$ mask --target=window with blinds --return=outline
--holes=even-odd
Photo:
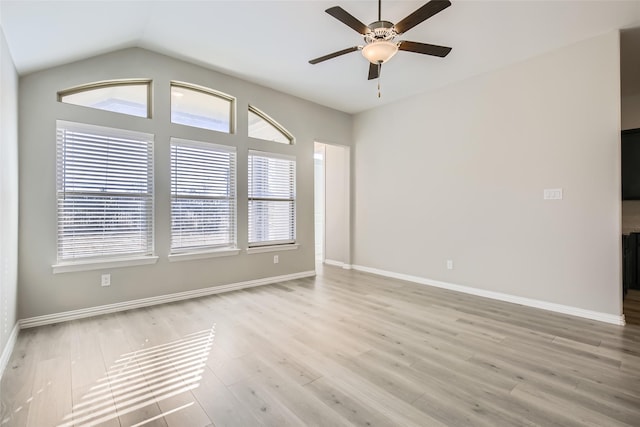
[[[295,243],[295,215],[296,193],[295,185],[296,167],[296,162],[294,157],[256,151],[249,151],[248,162],[248,234],[250,247],[266,245],[288,244]]]
[[[153,135],[130,131],[62,121],[57,121],[57,204],[58,240],[57,244],[58,262],[119,257],[153,255]]]
[[[172,217],[171,236],[171,253],[191,252],[217,248],[231,248],[236,246],[236,157],[235,148],[207,143],[171,138],[171,189],[172,193],[171,206]]]

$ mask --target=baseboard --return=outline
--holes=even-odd
[[[19,327],[22,329],[57,323],[77,319],[133,309],[167,303],[215,294],[281,282],[315,276],[315,270],[291,274],[222,285],[188,291],[141,299],[76,310],[53,314],[22,319],[19,322]]]
[[[0,380],[4,373],[6,367],[11,357],[17,338],[20,327],[19,323],[16,323],[8,339],[0,357]]]
[[[324,264],[332,266],[341,267],[343,266],[343,262],[338,261],[329,259],[325,259],[324,262]]]
[[[344,263],[344,262],[327,259],[325,259],[324,262],[326,264],[332,266],[340,267],[347,270],[352,269],[352,266],[349,264]]]
[[[387,271],[369,267],[357,265],[352,265],[354,270],[365,272],[387,277],[413,282],[419,284],[441,288],[493,299],[522,305],[593,320],[618,325],[625,325],[625,320],[624,315],[616,315],[588,310],[570,306],[522,297],[460,285],[409,275]]]

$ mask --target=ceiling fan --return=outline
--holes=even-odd
[[[382,64],[386,62],[400,50],[440,57],[445,57],[452,49],[448,47],[403,40],[395,41],[397,37],[429,18],[440,12],[451,5],[450,0],[431,0],[396,24],[381,19],[381,0],[378,0],[378,20],[367,26],[339,6],[332,7],[326,10],[327,13],[364,36],[365,45],[352,47],[310,60],[309,64],[316,64],[349,53],[361,50],[364,57],[370,62],[368,80],[379,78]]]

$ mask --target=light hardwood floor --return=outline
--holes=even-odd
[[[259,425],[378,426],[640,426],[640,326],[620,327],[327,266],[317,277],[21,331],[0,388],[2,404],[1,426],[97,425],[110,426],[255,426]]]

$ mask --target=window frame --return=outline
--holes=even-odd
[[[237,244],[238,231],[237,227],[238,223],[237,218],[238,214],[237,205],[238,194],[237,189],[237,147],[175,137],[171,137],[169,146],[170,152],[169,158],[170,194],[170,217],[171,221],[170,230],[170,236],[169,253],[170,260],[195,259],[220,256],[233,255],[238,253]],[[228,243],[216,245],[208,245],[174,248],[173,244],[174,228],[173,202],[175,198],[189,199],[191,197],[185,196],[180,197],[174,189],[174,145],[185,146],[211,150],[213,152],[225,152],[233,155],[231,167],[232,169],[232,196],[225,199],[232,201],[233,210],[230,219],[232,223],[231,230],[232,237]],[[198,195],[196,199],[213,200],[221,199],[219,197],[212,197]]]
[[[155,171],[154,157],[155,135],[143,132],[130,130],[62,120],[56,120],[56,255],[57,263],[52,266],[54,273],[89,270],[103,268],[150,264],[156,262],[158,258],[155,254]],[[146,143],[144,149],[146,153],[145,159],[147,174],[145,184],[148,191],[128,194],[121,191],[104,191],[103,197],[122,198],[129,199],[137,197],[144,202],[146,215],[143,220],[146,225],[144,237],[146,244],[146,249],[139,251],[107,253],[100,251],[94,255],[67,257],[62,256],[62,247],[63,229],[61,229],[61,209],[66,209],[61,204],[62,200],[69,192],[79,196],[87,196],[96,195],[95,191],[68,190],[65,186],[67,162],[64,158],[68,146],[65,137],[60,135],[65,131],[83,132],[101,138],[127,138]],[[95,235],[105,234],[104,225],[102,230]]]
[[[57,92],[57,101],[63,103],[70,105],[74,105],[87,108],[91,108],[118,114],[123,114],[131,117],[148,118],[152,118],[153,105],[152,88],[152,79],[133,79],[116,79],[100,81],[84,84],[65,89]],[[146,105],[147,114],[144,117],[115,111],[108,110],[66,102],[62,99],[67,96],[99,89],[121,86],[127,86],[129,85],[145,85],[147,90]]]
[[[290,132],[283,126],[267,114],[253,105],[249,104],[247,111],[247,126],[249,126],[249,121],[248,119],[249,113],[253,113],[264,120],[271,125],[277,130],[286,138],[290,141],[288,143],[284,143],[277,141],[254,137],[249,135],[250,138],[257,139],[262,141],[266,141],[273,142],[285,145],[294,145],[296,141],[292,133]],[[247,129],[248,134],[250,129]]]
[[[285,248],[294,249],[298,248],[297,239],[297,161],[296,156],[249,149],[247,157],[247,253],[255,253],[269,251],[269,247],[287,249]],[[251,242],[250,230],[251,226],[251,220],[249,204],[253,201],[293,202],[293,217],[291,218],[293,238],[284,240],[271,240]],[[289,161],[293,163],[293,175],[291,178],[293,198],[256,197],[252,197],[252,181],[249,176],[250,165],[252,156],[262,157]]]
[[[197,129],[202,129],[206,131],[210,131],[228,134],[232,135],[236,133],[236,98],[223,92],[203,86],[191,83],[181,81],[171,80],[169,90],[170,97],[169,106],[169,120],[171,124],[190,127]],[[201,127],[193,126],[186,124],[173,122],[172,118],[173,100],[171,93],[173,87],[181,88],[198,92],[225,100],[229,102],[229,127],[228,132],[218,131],[218,130]]]

